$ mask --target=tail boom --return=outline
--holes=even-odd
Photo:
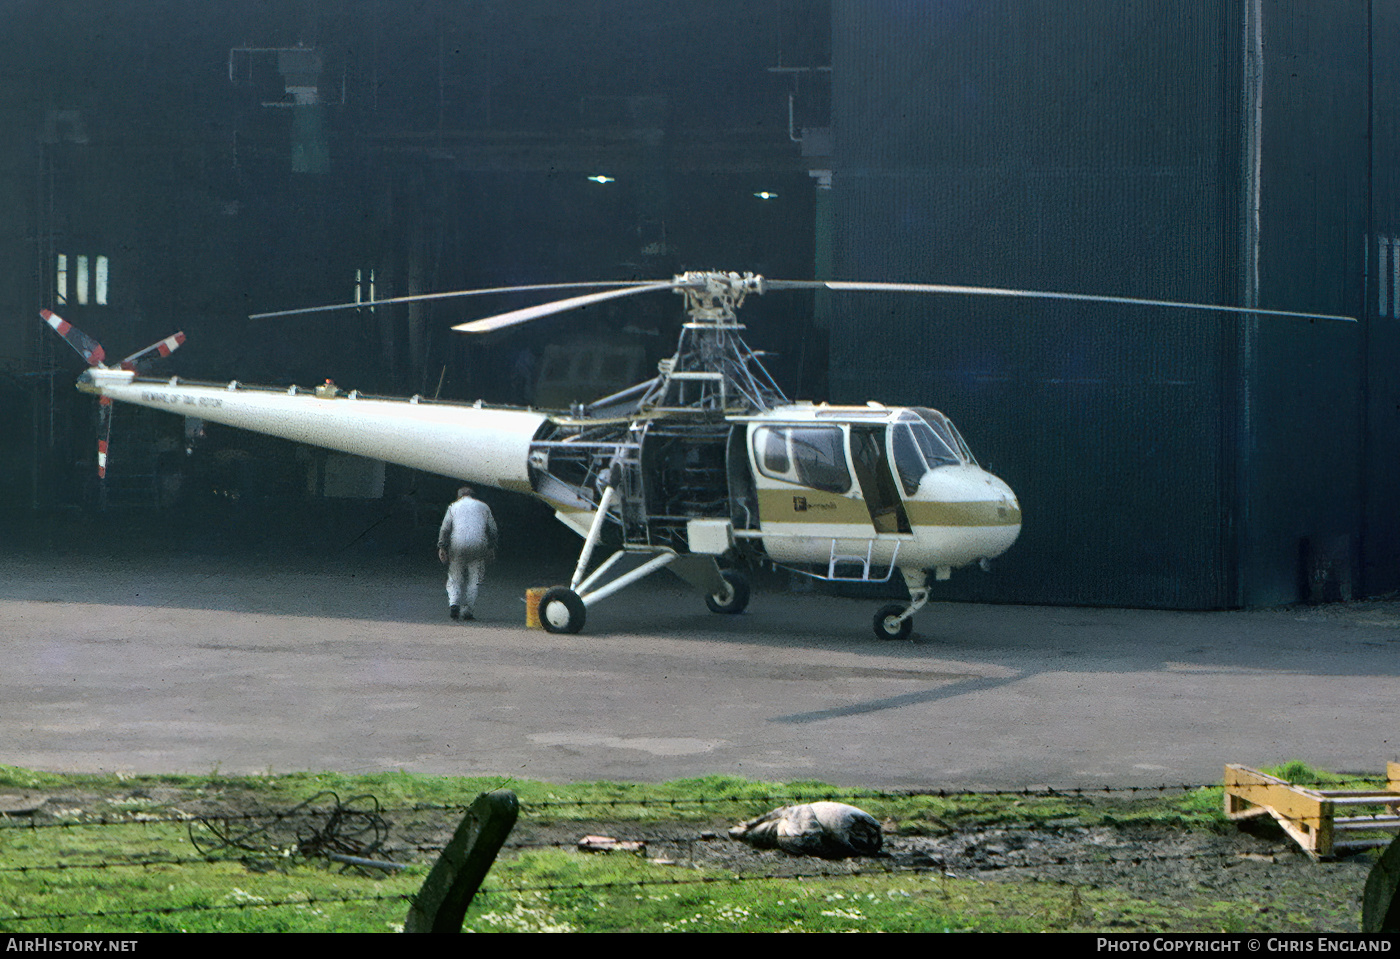
[[[120,402],[130,403],[347,453],[380,460],[490,486],[522,492],[529,492],[528,456],[530,443],[547,417],[527,410],[485,408],[466,404],[395,399],[362,398],[353,393],[330,396],[311,390],[265,388],[138,378],[129,370],[92,368],[81,376],[78,389]]]

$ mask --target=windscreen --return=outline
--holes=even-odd
[[[971,455],[950,422],[935,410],[918,409],[901,414],[897,423],[892,426],[892,445],[895,468],[907,496],[916,492],[925,473],[936,468],[972,462]]]
[[[926,408],[913,408],[911,412],[915,413],[935,431],[952,450],[956,451],[962,461],[969,464],[976,465],[976,461],[965,441],[950,419],[938,411]]]

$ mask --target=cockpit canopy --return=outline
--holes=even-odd
[[[915,407],[902,412],[891,426],[892,435],[891,442],[896,471],[907,495],[914,495],[925,472],[945,466],[977,464],[962,437],[948,418],[936,410]]]

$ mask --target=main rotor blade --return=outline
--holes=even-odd
[[[624,289],[584,295],[537,305],[457,325],[453,330],[469,333],[486,333],[531,321],[538,318],[612,299],[660,290],[676,289],[686,285],[673,280],[652,282]]]
[[[1264,315],[1304,319],[1317,319],[1356,322],[1354,317],[1347,316],[1174,301],[1086,294],[933,284],[917,284],[876,282],[767,280],[768,289],[829,289],[835,291],[881,291],[1060,300],[1174,308],[1220,312]]]
[[[605,287],[633,287],[648,281],[608,281],[597,282],[544,284],[488,288],[413,295],[392,298],[261,313],[249,315],[249,319],[261,319],[304,314],[444,299],[502,293],[541,291],[545,290]]]

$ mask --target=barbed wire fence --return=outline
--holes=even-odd
[[[1127,867],[1171,860],[1228,868],[1236,855],[1209,848],[1117,854],[1100,839],[1076,853],[1072,839],[1092,828],[1111,831],[1122,823],[1083,823],[1071,814],[1056,818],[1015,820],[1003,808],[982,819],[975,808],[961,810],[948,821],[927,814],[914,835],[941,851],[892,857],[814,861],[771,852],[737,868],[724,857],[699,853],[733,842],[710,827],[710,821],[736,821],[783,804],[824,801],[897,806],[920,800],[1064,800],[1070,804],[1098,799],[1139,800],[1221,789],[1220,783],[1167,785],[968,790],[945,789],[892,791],[803,789],[765,795],[736,793],[684,798],[630,797],[537,800],[522,804],[519,835],[502,848],[508,857],[546,850],[578,850],[578,840],[533,835],[546,825],[557,831],[593,823],[694,825],[659,840],[648,839],[640,860],[685,868],[693,874],[669,876],[650,874],[626,880],[506,883],[489,876],[478,897],[493,904],[561,894],[608,894],[801,880],[808,883],[876,876],[963,878],[1034,871],[1034,879],[1077,888],[1085,882],[1074,874],[1086,862]],[[414,901],[422,870],[441,854],[452,826],[469,804],[414,803],[388,809],[370,794],[343,800],[324,791],[286,809],[189,811],[150,809],[119,813],[59,809],[56,815],[0,816],[0,885],[7,876],[60,875],[69,888],[82,888],[84,876],[131,870],[196,868],[213,863],[240,865],[252,873],[276,870],[295,877],[301,869],[330,868],[367,877],[402,877],[413,890],[253,895],[232,884],[216,898],[176,905],[24,910],[0,903],[0,929],[23,932],[59,922],[119,923],[143,918],[355,904],[382,907],[387,922],[399,919]],[[87,830],[154,831],[149,848],[123,858],[68,851],[68,844],[44,839]],[[1038,837],[1071,839],[1031,863],[1013,856],[1002,862],[936,846],[939,841],[999,847]],[[44,861],[14,862],[7,849],[19,835],[29,837],[44,847],[28,855]],[[182,828],[194,855],[171,855],[167,850],[179,837],[170,827]],[[390,840],[391,823],[408,821],[409,835]],[[1386,785],[1386,778],[1353,777],[1353,782]],[[139,846],[139,840],[123,837],[124,846]]]

